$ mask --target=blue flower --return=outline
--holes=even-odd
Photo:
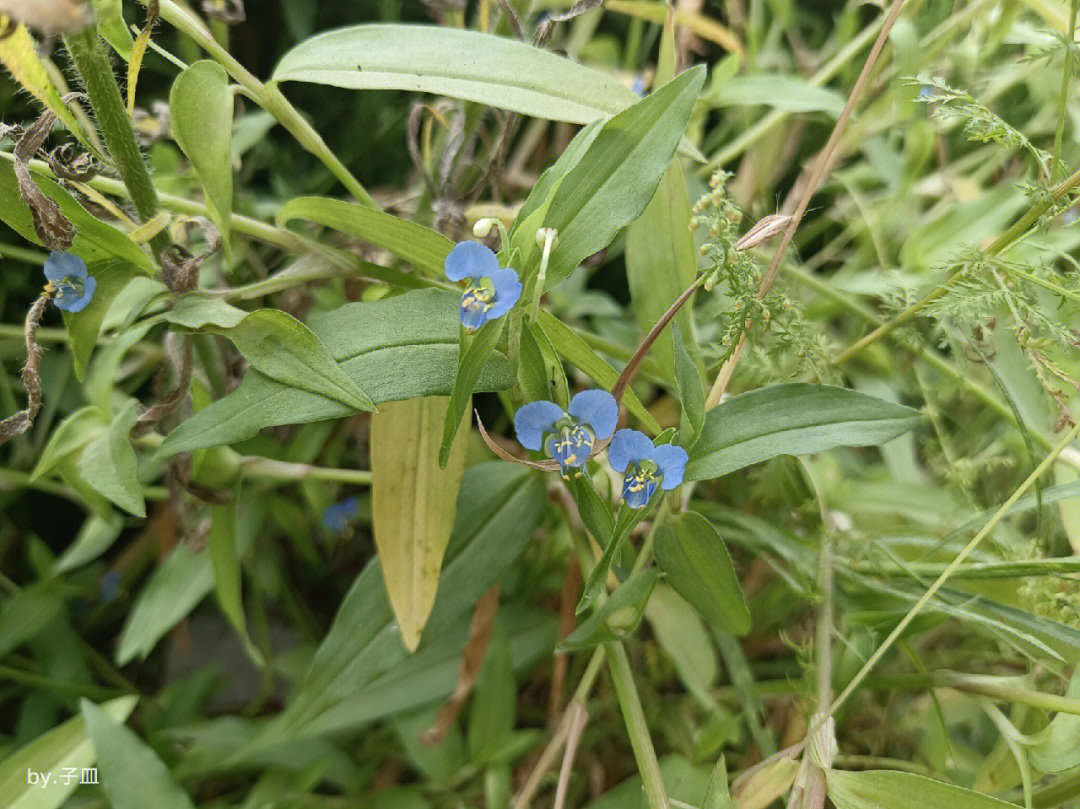
[[[522,285],[515,270],[508,268],[500,268],[496,254],[481,243],[474,241],[464,241],[458,243],[445,260],[445,274],[452,281],[467,281],[461,302],[460,316],[463,326],[470,332],[475,331],[489,321],[505,315],[519,299],[522,291]]]
[[[515,415],[515,429],[519,442],[528,449],[544,451],[547,456],[557,461],[563,478],[579,477],[597,440],[604,440],[611,436],[618,420],[618,406],[611,393],[601,390],[585,390],[572,397],[567,412],[551,401],[537,401],[526,404]]]
[[[82,259],[70,253],[62,253],[52,252],[44,264],[44,273],[50,285],[56,292],[53,302],[60,309],[71,312],[81,312],[92,300],[97,283],[97,279],[88,274],[86,265]]]
[[[682,484],[688,454],[682,447],[670,444],[655,446],[644,433],[624,428],[614,435],[608,449],[608,458],[613,469],[624,474],[622,499],[629,507],[637,509],[647,505],[658,486],[668,491]]]
[[[349,527],[350,521],[357,516],[360,508],[360,499],[355,496],[351,496],[326,508],[322,516],[322,522],[325,529],[334,534],[344,534]]]

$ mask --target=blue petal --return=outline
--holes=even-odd
[[[631,482],[628,477],[624,482],[622,497],[624,503],[629,507],[635,509],[640,509],[647,505],[656,489],[657,485],[657,480],[648,481],[644,486],[635,491],[630,488]]]
[[[515,429],[518,440],[525,448],[532,450],[541,450],[544,434],[552,432],[555,422],[563,417],[564,413],[558,405],[549,401],[533,401],[520,408],[515,415]]]
[[[464,241],[458,243],[445,259],[444,268],[446,276],[452,281],[459,281],[467,278],[478,280],[484,276],[492,276],[499,268],[498,260],[494,252],[484,245],[475,241]]]
[[[567,479],[580,476],[580,472],[571,470],[585,468],[595,442],[594,436],[588,427],[581,425],[574,425],[560,430],[547,436],[544,446],[544,450],[547,455],[558,462],[563,477]]]
[[[612,435],[618,420],[618,406],[613,396],[607,391],[595,389],[580,392],[571,399],[568,409],[569,414],[591,427],[598,440],[606,439]]]
[[[53,302],[56,306],[62,310],[74,313],[83,311],[91,302],[96,289],[97,281],[93,276],[88,276],[85,281],[75,286],[61,281],[60,290]]]
[[[463,297],[463,301],[460,307],[460,319],[463,326],[470,332],[479,329],[488,319],[488,313],[484,308],[482,304],[470,307],[465,305]]]
[[[89,277],[85,262],[79,257],[70,253],[64,253],[52,252],[45,262],[43,269],[47,280],[57,283],[69,278],[83,280]]]
[[[490,274],[491,281],[494,288],[494,300],[492,306],[486,313],[486,319],[491,320],[505,315],[521,297],[522,285],[515,270],[507,268],[501,268]]]
[[[630,429],[622,429],[615,433],[608,447],[608,459],[611,466],[616,472],[623,472],[629,463],[635,463],[649,456],[653,450],[653,445],[646,435],[638,431]]]
[[[663,444],[652,449],[650,457],[658,466],[659,474],[663,476],[662,486],[663,490],[671,490],[682,484],[685,468],[688,461],[688,454],[684,448],[671,444]]]

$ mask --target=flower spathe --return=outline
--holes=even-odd
[[[56,291],[52,302],[62,310],[75,313],[80,312],[89,305],[96,289],[97,279],[89,275],[85,262],[75,254],[52,252],[45,262],[43,269],[50,286]]]
[[[470,332],[477,330],[485,324],[506,314],[521,297],[522,285],[516,271],[510,268],[500,268],[496,254],[484,245],[475,241],[462,241],[450,252],[445,261],[444,268],[447,278],[454,282],[467,281],[461,300],[460,316],[462,325]]]
[[[515,430],[520,443],[530,450],[543,450],[546,455],[558,462],[562,476],[567,478],[580,476],[597,440],[604,440],[611,436],[618,420],[618,406],[611,393],[601,390],[586,390],[577,394],[572,398],[566,411],[551,401],[537,401],[526,404],[515,415]]]
[[[658,487],[667,490],[674,489],[682,483],[688,455],[684,448],[671,444],[654,445],[646,435],[636,430],[623,429],[614,434],[608,449],[608,457],[613,470],[624,473],[622,500],[631,508],[639,509],[647,505]]]

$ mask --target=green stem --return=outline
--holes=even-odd
[[[5,665],[0,664],[0,677],[32,687],[45,689],[51,692],[76,696],[82,696],[97,701],[106,701],[132,692],[122,690],[105,688],[94,685],[60,681],[52,678]]]
[[[671,809],[655,752],[625,650],[621,643],[606,643],[604,648],[617,698],[620,704],[627,730],[644,786],[650,809]]]
[[[1053,146],[1050,170],[1051,181],[1056,181],[1060,173],[1060,158],[1066,119],[1069,92],[1072,75],[1073,55],[1070,51],[1076,46],[1074,40],[1078,8],[1080,4],[1077,0],[1071,0],[1068,26],[1066,34],[1069,44],[1065,54],[1061,87],[1059,98],[1059,104],[1058,119]]]
[[[95,28],[91,26],[81,32],[65,37],[64,42],[88,96],[109,152],[118,169],[140,218],[145,222],[157,215],[159,207],[156,191],[153,185],[111,66]],[[160,233],[150,240],[152,246],[157,253],[168,247],[169,241],[166,233]]]
[[[66,342],[68,338],[67,330],[62,328],[43,327],[39,327],[36,332],[35,337],[38,342]],[[21,341],[25,339],[25,329],[23,325],[7,324],[0,323],[0,339],[14,338]]]
[[[0,244],[0,257],[23,262],[28,264],[41,266],[48,257],[48,252],[43,252],[21,246],[3,243],[5,244]]]
[[[290,481],[313,480],[336,482],[357,485],[370,485],[372,481],[372,472],[365,470],[337,469],[312,466],[305,464],[287,462],[255,456],[246,456],[240,461],[246,475],[273,480]]]
[[[200,20],[171,0],[160,0],[160,17],[192,39],[228,72],[231,77],[242,87],[246,95],[271,115],[294,136],[303,148],[319,159],[353,196],[362,203],[374,208],[378,206],[368,192],[328,147],[316,131],[285,98],[275,84],[264,84],[242,66],[213,36]],[[145,6],[148,0],[140,0]]]

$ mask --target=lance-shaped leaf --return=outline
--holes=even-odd
[[[117,505],[136,516],[145,517],[145,504],[137,476],[137,456],[128,437],[138,415],[139,403],[132,399],[107,428],[87,445],[78,462],[79,474],[88,486]]]
[[[897,771],[875,770],[856,772],[830,770],[826,775],[828,796],[838,809],[1008,809],[1016,805],[977,792],[911,773]]]
[[[233,200],[233,172],[231,142],[234,101],[224,69],[212,60],[201,60],[186,68],[173,83],[169,100],[172,131],[177,143],[190,161],[204,188],[211,217],[220,232],[227,251],[229,247],[230,218]]]
[[[450,291],[429,289],[416,291],[374,302],[353,303],[311,318],[310,327],[344,371],[377,403],[427,396],[446,396],[453,386],[458,354],[460,296]],[[257,371],[248,370],[238,390],[204,408],[169,434],[159,451],[159,455],[235,442],[250,437],[266,426],[309,422],[352,415],[354,409],[330,398],[278,382]],[[515,375],[504,355],[495,350],[484,365],[474,389],[478,391],[502,390],[514,384]]]
[[[67,798],[79,785],[76,779],[69,784],[61,777],[65,768],[76,768],[79,772],[95,763],[95,750],[82,716],[75,716],[39,736],[31,742],[5,757],[0,764],[0,793],[3,797],[6,809],[54,809],[64,803]],[[124,696],[100,705],[99,710],[117,722],[124,722],[139,700],[136,696]],[[44,790],[41,785],[28,783],[27,772],[30,768],[40,773],[53,773],[50,784]]]
[[[271,309],[261,309],[249,314],[235,327],[222,331],[236,346],[240,352],[257,370],[278,382],[335,400],[355,410],[371,411],[375,409],[374,403],[355,380],[344,371],[330,354],[323,342],[304,324],[282,311]]]
[[[169,770],[153,750],[132,731],[105,711],[84,698],[81,702],[81,712],[96,751],[102,789],[114,809],[140,809],[146,806],[153,806],[157,809],[195,809],[191,799],[175,781]]]
[[[462,480],[453,528],[445,554],[437,595],[419,651],[437,643],[444,632],[470,611],[476,600],[508,570],[528,542],[544,513],[544,477],[522,466],[495,461],[469,467]],[[291,728],[303,726],[331,706],[351,696],[405,658],[406,652],[387,597],[380,560],[378,556],[359,575],[343,601],[298,693],[292,701],[283,722]]]
[[[287,201],[275,218],[279,227],[297,219],[316,223],[364,240],[387,250],[431,276],[443,278],[445,258],[454,247],[454,243],[442,234],[424,226],[369,207],[321,197],[302,197]]]
[[[716,628],[735,635],[743,635],[750,629],[751,617],[729,555],[719,534],[712,524],[697,512],[688,511],[665,520],[658,526],[654,549],[658,565],[665,574],[670,585],[692,605]]]
[[[519,41],[473,31],[428,25],[370,24],[343,28],[315,36],[296,46],[283,57],[274,71],[272,81],[303,81],[354,89],[392,89],[425,92],[458,98],[552,120],[585,123],[617,113],[637,101],[636,94],[613,77]]]
[[[836,386],[794,383],[774,385],[737,396],[708,412],[700,437],[692,449],[685,480],[699,480],[717,477],[779,455],[804,455],[843,446],[865,446],[882,444],[915,427],[923,418],[917,410]]]
[[[380,557],[385,586],[405,644],[410,652],[415,651],[435,600],[443,558],[456,514],[458,493],[463,475],[467,435],[458,437],[453,443],[447,464],[441,469],[437,463],[436,450],[442,436],[443,419],[448,401],[445,397],[428,397],[388,403],[372,417],[371,432],[372,497],[374,538]]]
[[[584,259],[607,246],[618,232],[641,214],[655,194],[657,186],[671,162],[705,77],[704,66],[697,66],[604,123],[598,132],[583,131],[579,137],[591,139],[586,148],[573,151],[579,162],[572,166],[556,164],[565,174],[546,183],[541,193],[550,194],[549,202],[527,200],[523,211],[529,210],[515,230],[515,245],[522,249],[521,267],[536,266],[537,247],[534,234],[539,226],[557,229],[559,240],[550,258],[545,285],[546,289],[569,275]]]

